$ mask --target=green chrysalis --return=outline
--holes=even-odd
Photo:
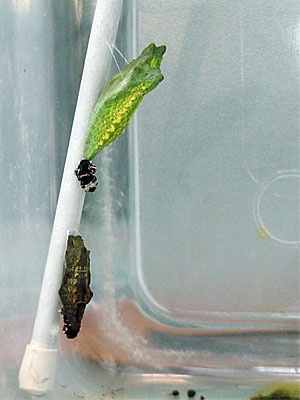
[[[160,70],[160,65],[164,54],[166,50],[166,46],[157,46],[153,43],[146,47],[139,57],[132,61],[118,73],[111,78],[103,90],[98,99],[92,114],[85,143],[84,158],[91,161],[98,153],[102,149],[118,138],[119,134],[124,133],[125,128],[130,122],[130,120],[145,95],[157,87],[164,78]]]

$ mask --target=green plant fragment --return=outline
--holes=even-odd
[[[255,393],[248,400],[300,400],[300,382],[294,381],[273,381],[263,386]]]

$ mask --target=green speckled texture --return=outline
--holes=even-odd
[[[300,400],[300,383],[297,381],[274,381],[267,384],[262,387],[253,395],[248,400]]]
[[[86,139],[84,157],[86,159],[91,160],[105,147],[118,138],[119,134],[124,133],[125,128],[130,122],[130,120],[145,95],[157,87],[164,78],[160,70],[160,65],[164,54],[166,50],[165,46],[157,46],[153,43],[143,50],[138,58],[132,61],[118,73],[111,78],[99,97],[93,111]]]

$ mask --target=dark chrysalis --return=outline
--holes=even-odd
[[[93,294],[89,286],[90,284],[90,252],[84,245],[84,241],[80,235],[77,236],[69,235],[65,257],[63,276],[61,286],[58,292],[63,306],[61,312],[63,316],[64,324],[63,330],[68,338],[72,339],[76,337],[80,329],[83,316],[86,306],[90,301],[93,295]]]
[[[82,160],[81,160],[78,166],[74,171],[80,183],[82,189],[88,192],[93,192],[95,191],[98,184],[97,178],[94,174],[96,173],[97,169],[92,163],[91,161],[84,159]]]

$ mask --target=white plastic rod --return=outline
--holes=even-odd
[[[78,98],[63,175],[45,269],[34,327],[31,343],[27,345],[19,373],[19,387],[29,393],[35,395],[44,395],[53,389],[56,362],[57,344],[57,339],[59,331],[60,315],[58,311],[60,306],[58,292],[62,277],[63,264],[68,231],[73,232],[79,229],[85,193],[80,187],[79,183],[74,173],[75,169],[83,157],[85,138],[90,117],[97,99],[107,80],[112,56],[108,44],[114,44],[122,8],[122,0],[98,0],[95,11]]]

